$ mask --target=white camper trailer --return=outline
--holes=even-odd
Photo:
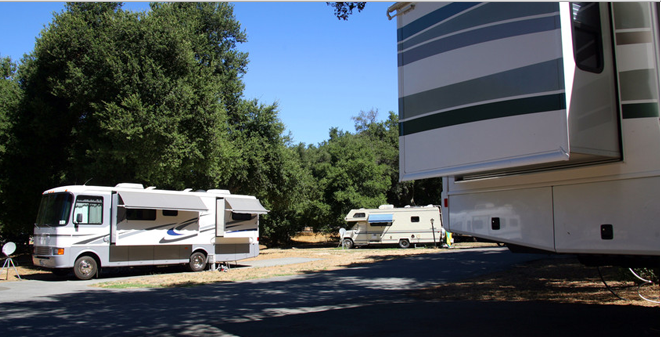
[[[56,274],[72,268],[76,276],[81,279],[90,279],[96,275],[101,267],[179,264],[189,264],[192,271],[201,271],[210,263],[239,260],[257,256],[259,252],[259,215],[268,213],[255,197],[230,194],[228,190],[184,191],[158,190],[151,187],[145,189],[141,184],[119,184],[114,187],[88,186],[66,186],[44,191],[34,229],[33,263],[37,266],[53,269]]]
[[[523,248],[578,255],[586,259],[623,259],[632,263],[659,260],[659,3],[620,2],[616,3],[397,3],[389,8],[388,17],[397,16],[400,135],[400,181],[443,176],[443,225],[450,231],[508,243],[513,248]]]
[[[441,225],[441,214],[439,206],[412,207],[396,208],[392,205],[382,205],[377,209],[352,209],[345,218],[349,226],[342,239],[344,247],[351,248],[357,246],[383,244],[397,244],[402,248],[407,248],[412,245],[441,243],[444,238],[445,232]]]

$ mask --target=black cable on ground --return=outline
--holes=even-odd
[[[606,288],[615,296],[621,300],[628,301],[630,300],[621,297],[610,288],[606,282],[601,272],[600,266],[597,266],[597,269],[601,279]]]

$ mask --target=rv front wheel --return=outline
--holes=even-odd
[[[399,244],[400,247],[403,248],[409,248],[410,244],[410,241],[407,239],[400,239]]]
[[[98,264],[95,259],[89,256],[82,256],[75,261],[74,268],[74,273],[77,278],[81,280],[86,280],[90,279],[96,275],[98,268]]]
[[[345,248],[351,249],[353,247],[354,243],[352,240],[352,239],[347,238],[343,240],[343,244]]]
[[[196,272],[203,271],[206,266],[207,261],[206,258],[205,254],[201,252],[196,252],[191,255],[189,264],[191,271]]]

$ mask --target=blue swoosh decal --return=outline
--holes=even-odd
[[[183,234],[176,233],[174,230],[174,228],[167,230],[167,234],[173,236],[180,236]]]

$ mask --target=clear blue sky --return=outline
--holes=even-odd
[[[379,110],[378,120],[386,120],[389,111],[397,112],[396,22],[387,20],[386,10],[393,2],[370,2],[362,12],[355,11],[348,21],[338,20],[333,14],[333,9],[322,2],[235,2],[235,16],[248,34],[248,42],[240,45],[239,50],[249,53],[248,71],[243,79],[246,86],[244,94],[247,99],[256,99],[265,104],[278,103],[280,116],[296,143],[315,144],[328,139],[328,131],[332,126],[353,133],[354,127],[351,117],[372,109]],[[10,56],[15,62],[33,50],[35,41],[43,27],[52,21],[53,13],[64,10],[64,2],[0,2],[0,57]],[[126,2],[124,9],[137,11],[150,9],[147,2]]]

